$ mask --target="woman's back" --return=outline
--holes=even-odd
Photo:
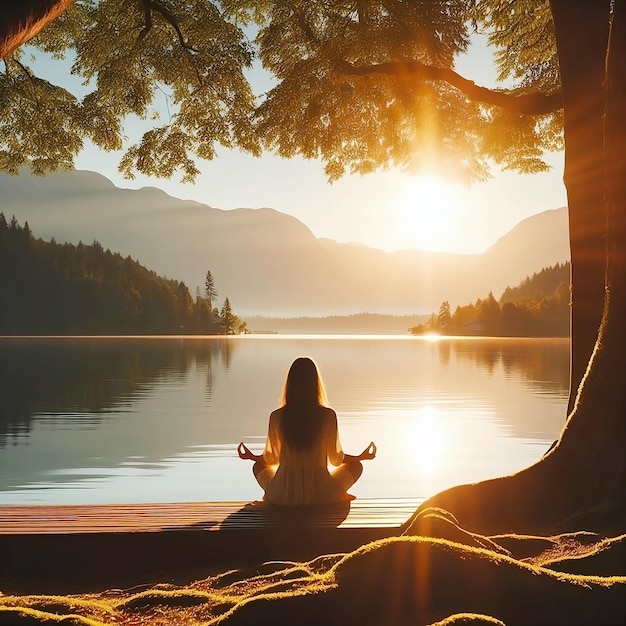
[[[332,408],[319,406],[307,410],[313,413],[308,417],[317,421],[319,425],[315,439],[304,446],[297,447],[289,443],[284,436],[284,420],[289,419],[298,419],[298,414],[290,414],[284,406],[275,410],[270,416],[267,441],[263,455],[265,462],[271,465],[279,464],[281,466],[313,466],[326,468],[329,462],[336,466],[341,464],[344,454],[339,440],[336,413]]]
[[[329,462],[337,466],[342,463],[344,456],[338,436],[337,419],[334,410],[323,406],[317,406],[313,417],[321,422],[317,437],[309,446],[301,449],[295,447],[285,440],[282,429],[283,421],[289,418],[284,406],[276,410],[270,416],[268,434],[263,458],[268,467],[267,476],[269,480],[263,484],[266,500],[274,504],[295,506],[323,504],[338,501],[346,498],[346,485],[331,474],[328,469]],[[278,469],[272,470],[268,468],[277,465]]]

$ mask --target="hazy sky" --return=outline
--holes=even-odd
[[[181,184],[178,177],[168,180],[139,176],[133,181],[126,180],[116,171],[121,154],[103,152],[87,146],[76,161],[76,168],[98,171],[120,187],[136,188],[146,186],[157,187],[178,198],[196,200],[221,209],[270,207],[294,216],[306,224],[317,237],[331,238],[341,242],[355,241],[386,250],[413,248],[467,253],[482,252],[524,218],[536,213],[566,205],[565,189],[562,183],[563,155],[559,154],[548,155],[553,168],[548,174],[522,175],[494,170],[494,178],[485,184],[476,183],[470,187],[388,171],[364,176],[347,176],[331,185],[325,179],[322,162],[299,159],[284,160],[270,154],[257,158],[235,151],[219,149],[216,160],[199,162],[200,175],[194,184]],[[458,72],[480,85],[491,86],[495,84],[495,72],[490,53],[480,40],[457,65]],[[256,92],[264,92],[270,84],[258,69],[251,76]],[[125,133],[133,137],[136,124],[129,123]],[[67,73],[66,69],[58,67],[53,71]]]

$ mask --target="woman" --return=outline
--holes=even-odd
[[[273,504],[287,506],[318,505],[332,503],[353,498],[346,492],[360,476],[363,470],[361,461],[375,458],[376,448],[373,442],[358,456],[347,455],[343,451],[339,440],[336,412],[326,405],[326,397],[323,384],[315,363],[309,357],[298,357],[291,366],[284,386],[282,406],[271,413],[265,450],[261,455],[255,455],[241,442],[238,447],[239,458],[254,460],[253,473],[265,493],[265,500]],[[328,468],[329,462],[335,467],[331,472]]]

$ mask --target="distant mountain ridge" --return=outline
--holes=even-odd
[[[24,173],[17,177],[0,174],[0,208],[8,218],[14,214],[21,223],[29,221],[36,237],[72,243],[97,241],[114,252],[129,255],[161,275],[184,281],[192,293],[202,286],[207,269],[213,274],[220,299],[227,297],[240,315],[318,316],[363,313],[421,314],[436,310],[444,299],[453,306],[473,300],[480,295],[492,291],[497,297],[505,288],[544,268],[570,259],[566,208],[554,209],[525,219],[482,254],[464,255],[413,250],[390,253],[360,245],[339,243],[328,239],[317,239],[306,225],[293,217],[269,208],[222,210],[198,202],[174,198],[153,186],[137,190],[121,189],[99,174],[85,171],[62,171],[40,178]]]

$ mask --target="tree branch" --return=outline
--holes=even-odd
[[[36,35],[50,22],[60,16],[75,0],[22,0],[18,2],[2,2],[0,6],[0,59],[4,58],[18,47],[26,42]]]
[[[142,0],[144,11],[145,26],[138,35],[137,44],[145,38],[151,29],[153,24],[152,19],[152,10],[156,11],[170,24],[177,34],[179,42],[184,51],[190,56],[190,51],[195,53],[198,51],[188,44],[185,39],[178,23],[176,16],[164,6],[152,0]],[[196,76],[200,85],[202,85],[203,81],[198,68],[194,65]]]
[[[144,28],[140,32],[138,36],[137,43],[141,42],[148,34],[152,27],[152,14],[150,8],[151,4],[149,0],[143,0],[142,5],[143,3],[144,19],[145,23]]]
[[[176,16],[171,13],[165,6],[151,0],[149,3],[150,8],[155,10],[162,15],[165,20],[173,27],[177,34],[181,47],[190,51],[197,52],[197,50],[195,49],[186,42],[178,23]]]
[[[472,101],[496,106],[511,112],[530,115],[539,115],[558,111],[563,107],[561,90],[552,94],[535,93],[518,95],[477,86],[474,82],[466,79],[451,69],[430,66],[416,60],[384,63],[368,66],[355,66],[349,63],[345,63],[342,69],[346,75],[365,76],[376,74],[382,74],[415,78],[420,81],[429,80],[437,80],[444,81],[460,90]]]

